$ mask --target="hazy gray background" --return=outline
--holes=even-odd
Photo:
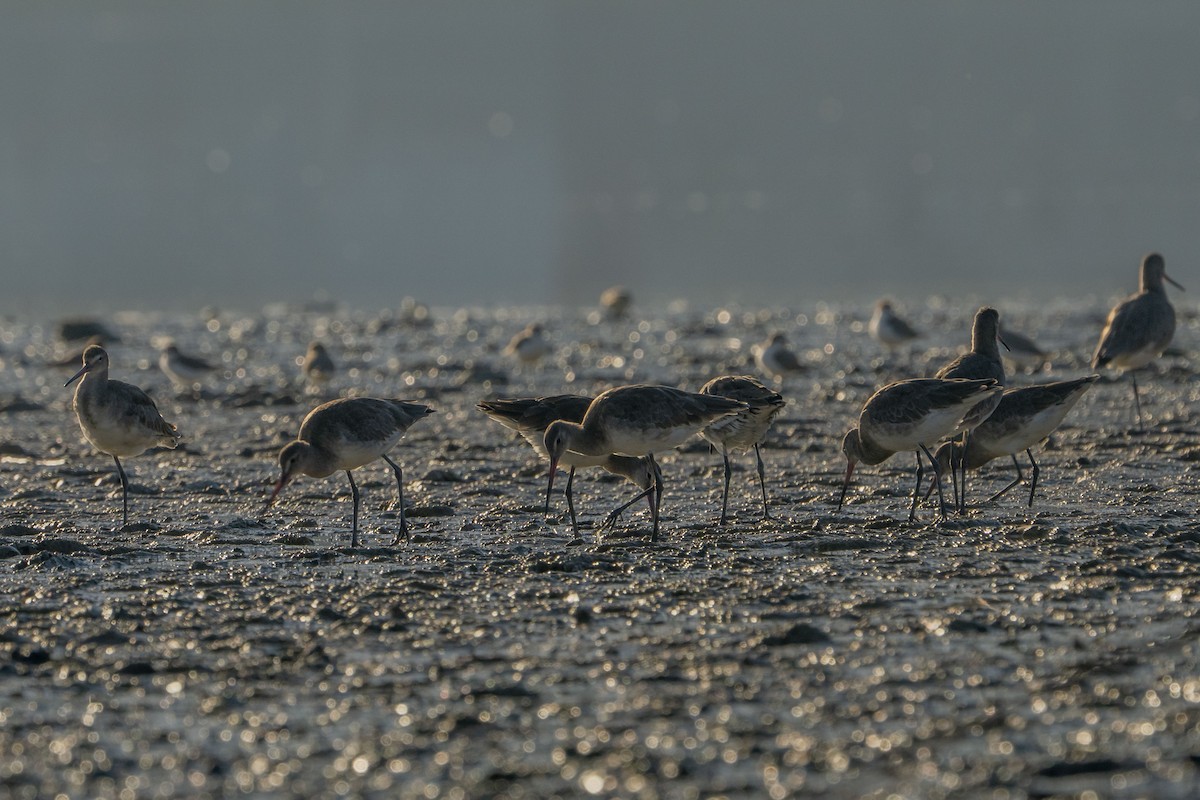
[[[0,17],[0,309],[192,308],[208,303],[248,309],[270,300],[304,300],[320,289],[352,305],[381,309],[410,294],[431,304],[591,302],[608,283],[627,282],[643,299],[680,297],[783,305],[823,298],[978,294],[1017,298],[1084,292],[1105,296],[1135,288],[1137,259],[1151,247],[1165,252],[1169,271],[1195,290],[1200,189],[1200,2],[745,2],[298,2],[294,1],[146,2],[8,0]]]

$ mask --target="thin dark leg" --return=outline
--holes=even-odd
[[[576,468],[572,466],[569,471],[565,491],[573,535],[578,538],[578,532],[576,512],[573,502],[573,480]]]
[[[393,461],[386,455],[381,456],[392,469],[397,480],[399,500],[400,526],[399,532],[392,542],[393,547],[403,538],[406,542],[409,538],[409,531],[405,517],[403,483],[403,472],[401,467]]]
[[[1033,505],[1034,495],[1038,480],[1040,470],[1038,465],[1032,455],[1031,449],[1027,449],[1026,453],[1031,463],[1032,469],[1031,487],[1029,501],[1029,506],[1031,509]]]
[[[123,527],[128,524],[128,482],[126,474],[118,458],[115,454],[113,457],[117,468],[122,490]]]
[[[351,547],[355,549],[358,545],[357,531],[358,525],[359,493],[350,471],[346,469],[346,474],[352,490],[353,506]]]
[[[919,491],[923,476],[923,466],[919,451],[915,451],[917,460],[916,481],[913,493],[912,503],[910,511],[909,522],[913,522],[915,519],[916,510],[919,498]]]
[[[724,475],[724,486],[721,515],[719,524],[724,525],[727,520],[727,507],[730,483],[731,475],[731,466],[728,451],[723,449]]]
[[[623,512],[639,501],[645,498],[649,499],[651,514],[653,514],[653,497],[654,483],[637,494],[629,501],[616,508],[608,514],[602,522],[598,529],[601,530],[612,527]]]
[[[926,446],[921,443],[920,451],[924,453],[930,464],[934,472],[934,479],[937,483],[939,494],[939,499],[940,519],[946,519],[946,508],[944,499],[943,484],[940,467]],[[920,452],[918,452],[918,465],[920,468]],[[918,490],[921,481],[918,478]]]
[[[756,463],[758,475],[760,480],[760,485],[763,503],[763,519],[771,519],[768,509],[765,485],[765,475],[764,464],[760,454],[759,445],[755,444]]]
[[[652,516],[652,532],[651,541],[654,542],[658,540],[658,535],[661,511],[661,502],[664,489],[661,470],[657,464],[652,453],[647,455],[647,457],[653,469],[654,481],[652,488],[654,489],[654,500]]]
[[[1137,432],[1143,432],[1143,427],[1142,416],[1140,408],[1140,403],[1138,387],[1136,379],[1136,373],[1130,371],[1135,401],[1135,406],[1137,418]]]
[[[1017,474],[1015,478],[1007,485],[989,498],[989,502],[994,501],[1020,483],[1023,479],[1021,468],[1015,454],[1011,454],[1011,458]]]
[[[959,482],[959,471],[957,467],[959,458],[955,453],[956,447],[952,447],[950,457],[951,474],[953,494],[953,500],[956,507],[959,505],[960,489]],[[932,493],[932,485],[930,491]]]
[[[958,463],[958,467],[960,474],[958,508],[957,509],[959,514],[965,514],[967,509],[966,493],[967,489],[967,479],[966,454],[968,450],[970,431],[963,431],[963,444]]]

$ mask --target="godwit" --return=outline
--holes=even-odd
[[[868,328],[871,337],[886,347],[889,351],[921,335],[908,322],[895,313],[890,300],[882,299],[876,303]]]
[[[600,297],[600,305],[606,317],[611,320],[621,319],[626,316],[633,300],[632,293],[628,288],[617,284],[603,291]]]
[[[1175,327],[1175,313],[1163,286],[1164,279],[1183,291],[1182,286],[1166,275],[1164,258],[1156,252],[1144,256],[1140,270],[1140,291],[1121,302],[1111,310],[1092,361],[1093,369],[1110,365],[1131,374],[1137,419],[1138,430],[1142,430],[1142,418],[1136,376],[1133,371],[1148,364],[1159,356],[1171,341]]]
[[[519,434],[543,457],[550,458],[544,443],[546,427],[558,420],[580,422],[594,398],[583,396],[566,394],[546,397],[501,399],[480,401],[476,407],[492,419]],[[578,528],[572,493],[573,479],[576,468],[597,466],[611,473],[622,476],[643,490],[650,488],[653,482],[653,472],[648,459],[617,455],[590,456],[567,450],[559,459],[559,465],[570,467],[565,491],[573,532],[578,537]]]
[[[780,381],[790,373],[800,372],[806,369],[790,348],[786,336],[782,333],[776,332],[767,341],[755,346],[754,352],[756,364],[765,373]]]
[[[1000,337],[998,312],[994,308],[982,307],[976,312],[972,327],[971,350],[948,363],[935,373],[935,378],[946,380],[951,379],[991,379],[1001,386],[1005,385],[1005,373],[999,350]],[[967,415],[962,428],[964,438],[969,437],[971,430],[983,422],[991,414],[999,400],[1000,395],[996,394],[983,401]],[[958,472],[952,471],[957,507],[960,512],[965,512],[966,474],[960,465]],[[961,474],[961,485],[958,479],[957,474]]]
[[[100,345],[91,345],[83,352],[83,367],[65,383],[65,387],[82,377],[74,395],[73,406],[84,436],[96,449],[113,457],[122,487],[123,526],[128,524],[128,480],[119,458],[137,455],[156,445],[174,449],[181,437],[174,426],[163,419],[152,399],[138,387],[108,378],[109,356]]]
[[[551,423],[546,429],[544,444],[551,461],[547,492],[550,497],[557,467],[567,451],[596,456],[613,454],[647,457],[654,479],[653,484],[628,503],[608,515],[601,527],[611,525],[622,510],[643,497],[653,496],[651,541],[657,540],[664,480],[654,457],[655,452],[680,446],[706,426],[721,418],[748,409],[745,403],[727,398],[690,392],[664,386],[632,385],[607,390],[593,400],[579,424],[562,420]]]
[[[1003,357],[1012,362],[1016,370],[1034,371],[1041,368],[1048,360],[1049,356],[1030,338],[1006,327],[1002,327],[999,336],[1006,346]]]
[[[878,465],[899,451],[912,450],[917,454],[917,474],[909,520],[914,521],[923,472],[922,451],[937,475],[940,470],[927,446],[961,430],[964,417],[978,404],[1000,394],[1003,389],[993,380],[966,380],[914,379],[893,383],[877,391],[863,406],[858,425],[847,432],[842,443],[842,451],[848,463],[838,505],[841,510],[856,463]],[[945,516],[944,496],[939,482],[940,513]]]
[[[774,418],[787,403],[781,395],[769,389],[753,376],[722,376],[709,381],[700,390],[701,394],[714,395],[741,401],[747,404],[747,408],[735,415],[719,419],[703,429],[700,434],[722,453],[724,465],[724,486],[720,524],[726,524],[731,468],[729,452],[743,452],[753,446],[762,496],[764,520],[769,518],[765,485],[764,467],[759,448]]]
[[[1082,378],[1007,390],[1003,394],[996,408],[988,418],[972,431],[965,450],[958,444],[946,442],[935,452],[935,459],[943,469],[954,458],[963,464],[965,469],[976,469],[991,460],[1006,455],[1010,456],[1018,476],[988,500],[993,501],[1018,484],[1023,477],[1016,453],[1025,450],[1032,467],[1032,479],[1028,505],[1032,507],[1039,474],[1039,467],[1030,449],[1051,434],[1092,384],[1099,379],[1098,374]]]
[[[325,347],[321,342],[315,340],[310,342],[301,364],[302,373],[313,388],[329,381],[336,372],[335,363]]]
[[[266,504],[268,510],[285,486],[299,473],[318,478],[326,477],[336,471],[344,470],[351,486],[353,499],[352,548],[358,545],[357,527],[358,523],[359,493],[350,471],[381,458],[388,463],[398,480],[400,529],[392,544],[409,535],[404,512],[403,475],[402,468],[387,455],[413,423],[435,410],[424,405],[396,400],[369,398],[344,398],[325,403],[312,410],[303,420],[296,440],[284,446],[279,455],[281,476]]]
[[[193,388],[199,383],[210,373],[216,369],[214,365],[201,358],[182,353],[172,341],[161,351],[159,359],[159,367],[173,383],[184,387]]]
[[[532,323],[514,336],[503,351],[505,355],[514,356],[523,364],[534,364],[554,350],[546,336],[543,326],[539,323]]]

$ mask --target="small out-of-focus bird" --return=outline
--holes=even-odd
[[[179,350],[175,343],[171,342],[160,352],[159,361],[159,367],[173,383],[184,387],[193,388],[217,368],[213,365],[201,358],[183,353]]]
[[[1009,328],[1002,326],[1000,336],[1008,349],[1000,354],[1012,363],[1017,370],[1035,371],[1040,368],[1049,360],[1049,355],[1045,352],[1030,338]]]
[[[1138,429],[1143,426],[1136,377],[1133,371],[1150,363],[1164,351],[1173,337],[1175,326],[1175,313],[1163,286],[1164,279],[1183,291],[1182,286],[1165,274],[1165,261],[1159,253],[1150,253],[1144,257],[1140,270],[1140,291],[1124,300],[1111,310],[1092,361],[1093,369],[1110,365],[1122,371],[1131,371]]]
[[[790,348],[786,336],[782,333],[776,332],[765,342],[754,346],[754,353],[755,361],[760,370],[780,381],[789,374],[805,371],[805,367]]]
[[[535,364],[554,350],[550,342],[546,337],[543,326],[539,323],[532,323],[515,335],[513,337],[503,351],[505,355],[514,357],[523,364]]]
[[[302,373],[311,386],[321,385],[329,381],[336,372],[335,363],[325,347],[321,342],[314,340],[309,343],[306,353],[301,364]]]
[[[633,300],[632,292],[626,286],[616,285],[603,291],[600,297],[600,305],[605,316],[611,320],[624,318],[628,312]]]
[[[881,299],[876,304],[870,321],[868,325],[868,331],[871,337],[883,345],[890,351],[920,335],[911,325],[894,311],[891,302],[886,299]]]

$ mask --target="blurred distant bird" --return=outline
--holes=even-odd
[[[302,373],[312,386],[321,385],[328,382],[336,372],[335,363],[322,343],[315,340],[310,342],[302,362]]]
[[[553,351],[552,345],[546,337],[543,326],[539,323],[532,323],[514,336],[503,351],[505,355],[513,356],[523,364],[535,364]]]
[[[897,452],[909,450],[916,452],[917,468],[909,521],[915,518],[923,472],[922,452],[938,475],[940,468],[929,451],[929,446],[961,430],[964,418],[974,407],[992,397],[998,397],[1003,389],[992,380],[965,380],[915,379],[892,383],[878,390],[863,406],[857,425],[848,431],[842,442],[842,452],[848,462],[837,510],[842,508],[855,467],[860,462],[869,465],[881,464]],[[945,506],[941,482],[938,483],[940,515],[945,517]]]
[[[575,422],[581,421],[593,398],[584,396],[566,394],[545,397],[500,399],[480,401],[476,407],[490,418],[521,435],[540,456],[550,459],[544,443],[545,430],[552,423],[560,419]],[[576,468],[597,466],[613,474],[622,476],[644,491],[652,485],[654,478],[650,464],[647,458],[616,455],[587,455],[566,451],[558,463],[570,469],[565,491],[573,532],[577,537],[578,529],[573,499],[573,479]]]
[[[398,484],[400,529],[392,544],[408,538],[408,527],[405,519],[402,468],[387,455],[397,444],[411,425],[435,410],[424,405],[397,400],[370,398],[344,398],[325,403],[312,410],[303,420],[296,440],[284,446],[279,455],[281,476],[266,504],[268,510],[285,486],[299,473],[322,479],[339,470],[345,471],[352,490],[353,512],[351,547],[358,547],[359,492],[351,474],[352,470],[381,458],[392,468]]]
[[[88,348],[94,345],[103,347],[104,342],[100,336],[91,336],[87,341],[83,348],[69,352],[65,355],[49,362],[48,365],[54,367],[63,367],[74,366],[80,363],[84,353]]]
[[[611,320],[622,319],[627,315],[633,299],[632,292],[626,287],[619,285],[615,285],[603,291],[600,297],[600,305],[606,317]]]
[[[201,358],[182,353],[172,341],[161,352],[159,358],[159,368],[176,384],[184,387],[193,388],[217,368],[213,365]]]
[[[120,456],[136,456],[157,445],[174,449],[181,437],[175,426],[165,421],[151,398],[138,387],[108,378],[109,356],[100,345],[90,345],[83,354],[83,366],[64,386],[81,379],[74,395],[73,406],[84,436],[96,449],[113,457],[122,487],[123,526],[128,524],[128,479],[120,461]]]
[[[1018,476],[988,500],[993,501],[1018,484],[1024,478],[1015,453],[1025,450],[1032,467],[1032,479],[1028,505],[1032,507],[1040,469],[1031,452],[1032,447],[1046,438],[1060,425],[1067,414],[1099,376],[1094,375],[1083,378],[1005,390],[995,410],[985,421],[972,431],[964,453],[960,444],[946,442],[936,452],[934,457],[943,471],[954,460],[961,460],[965,469],[976,469],[991,460],[1004,455],[1010,455]]]
[[[753,448],[762,496],[764,520],[770,518],[765,487],[764,465],[759,448],[774,418],[787,403],[782,396],[766,387],[756,378],[749,376],[722,376],[711,380],[701,387],[700,393],[730,398],[747,403],[747,408],[734,415],[716,420],[701,431],[701,436],[721,451],[724,464],[724,485],[720,524],[726,524],[731,469],[729,451],[737,453]]]
[[[1136,376],[1133,371],[1150,363],[1164,351],[1172,339],[1175,328],[1175,312],[1165,292],[1164,279],[1183,291],[1182,286],[1165,274],[1165,261],[1159,253],[1150,253],[1144,257],[1140,270],[1140,291],[1124,300],[1111,310],[1092,361],[1092,368],[1111,366],[1131,374],[1137,419],[1138,431],[1143,427]]]
[[[1041,350],[1032,339],[1006,327],[1002,327],[1000,337],[1008,349],[1002,354],[1007,360],[1011,361],[1017,370],[1035,371],[1043,366],[1049,359],[1048,354]]]
[[[890,300],[882,299],[876,303],[868,328],[871,337],[883,345],[890,351],[920,335],[909,323],[895,313]]]
[[[754,346],[753,350],[756,363],[760,370],[780,381],[789,374],[803,371],[807,369],[799,360],[789,346],[786,336],[782,333],[776,332],[765,342]]]
[[[934,374],[937,379],[990,379],[1003,388],[1005,382],[1005,372],[999,352],[999,314],[994,308],[983,307],[976,312],[972,327],[971,350],[948,363]],[[994,393],[979,403],[964,419],[960,429],[964,436],[964,444],[972,429],[978,426],[993,412],[1000,400],[1000,393]],[[956,498],[959,512],[965,512],[966,475],[960,461],[959,470],[961,485],[955,477]]]

